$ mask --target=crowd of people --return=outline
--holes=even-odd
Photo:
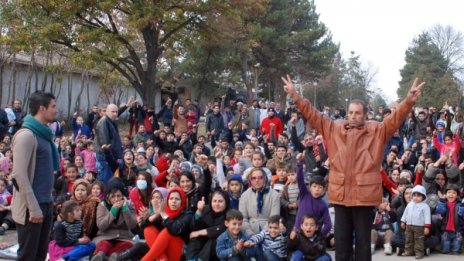
[[[43,93],[33,94],[29,102],[29,116],[25,115],[19,100],[15,101],[12,109],[0,110],[0,239],[6,230],[17,228],[20,245],[18,260],[34,260],[48,253],[50,260],[78,260],[87,256],[94,260],[251,260],[332,260],[327,250],[333,248],[343,253],[349,241],[350,255],[362,260],[361,246],[356,245],[353,253],[352,237],[361,243],[365,241],[370,255],[382,248],[385,255],[414,256],[419,259],[432,252],[461,255],[464,229],[464,181],[463,114],[459,107],[454,108],[446,104],[438,111],[433,108],[412,107],[413,103],[406,101],[394,108],[375,109],[356,100],[353,105],[362,105],[360,110],[324,107],[321,111],[311,108],[308,101],[286,89],[291,98],[287,110],[283,110],[280,103],[254,100],[250,106],[241,101],[225,95],[206,105],[204,111],[190,99],[174,101],[167,96],[160,111],[145,107],[132,98],[124,105],[93,106],[89,115],[73,114],[70,124],[55,120],[54,97]],[[347,140],[343,134],[362,127],[371,129],[357,133],[363,139],[368,136],[379,141],[365,144],[356,139]],[[117,118],[124,113],[128,113],[129,131],[121,131]],[[339,125],[350,117],[365,117],[359,125]],[[352,179],[339,168],[348,164],[353,173]],[[355,213],[352,207],[375,206]],[[39,231],[34,242],[25,235]],[[204,130],[200,127],[200,116],[205,117]],[[377,157],[381,160],[382,169],[376,169]],[[65,134],[66,124],[71,129],[70,135]],[[40,228],[27,227],[38,223],[42,224]],[[46,175],[43,166],[54,175]],[[348,147],[334,147],[342,142]],[[410,113],[404,121],[400,115]],[[32,244],[39,250],[30,251]],[[355,173],[368,173],[360,177]],[[343,158],[347,153],[352,159]]]

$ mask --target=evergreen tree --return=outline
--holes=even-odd
[[[428,33],[421,33],[413,42],[406,52],[406,64],[400,71],[401,77],[400,86],[397,91],[400,100],[406,97],[409,87],[416,77],[418,77],[426,82],[426,86],[422,91],[422,97],[417,101],[417,105],[422,106],[432,106],[440,108],[447,101],[452,104],[457,104],[460,100],[461,94],[456,83],[453,79],[452,75],[448,67],[448,61],[443,56],[439,49],[432,41]]]

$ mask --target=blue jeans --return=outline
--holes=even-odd
[[[292,254],[290,261],[302,261],[304,260],[304,256],[302,252],[299,249]],[[317,258],[316,261],[332,261],[332,259],[330,255],[326,253],[326,254],[323,255]]]
[[[63,259],[72,261],[76,261],[84,257],[89,256],[93,253],[96,247],[95,243],[91,242],[92,243],[85,244],[81,244],[77,245],[68,253],[62,257]]]
[[[443,232],[442,236],[441,247],[441,252],[446,254],[450,252],[450,250],[453,254],[457,254],[461,253],[462,241],[462,237],[460,233],[461,232]]]
[[[99,180],[105,183],[112,177],[113,177],[113,172],[112,172],[108,162],[104,153],[98,152],[96,154],[96,161],[97,159],[96,165],[98,173],[97,176],[97,180]]]
[[[287,260],[285,258],[281,258],[277,255],[271,251],[269,250],[263,250],[263,252],[264,260],[269,261],[283,261]]]

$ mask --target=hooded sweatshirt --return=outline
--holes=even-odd
[[[402,216],[401,221],[407,225],[430,227],[431,225],[431,211],[429,205],[425,202],[426,196],[426,192],[424,187],[420,185],[416,185],[412,191],[412,195],[415,193],[419,193],[424,196],[424,200],[416,203],[413,199],[407,206]]]

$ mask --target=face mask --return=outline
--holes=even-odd
[[[145,180],[137,180],[136,184],[137,188],[141,190],[145,190],[147,187],[147,181]]]

